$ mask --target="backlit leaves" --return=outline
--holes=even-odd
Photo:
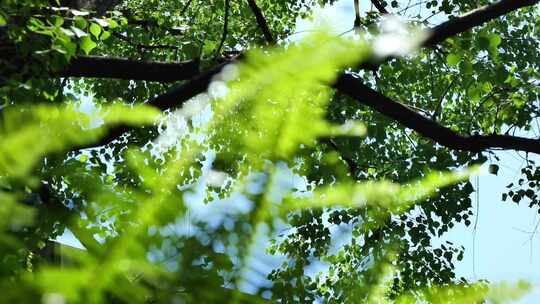
[[[95,128],[91,125],[92,117],[71,107],[34,106],[22,108],[17,107],[5,109],[4,117],[0,131],[3,139],[0,145],[0,174],[5,176],[26,177],[43,155],[64,150],[70,147],[92,142],[99,138],[106,131],[104,127],[122,123],[133,125],[152,123],[157,117],[157,112],[150,107],[136,107],[132,109],[124,106],[118,106],[104,107],[102,116],[105,126]]]
[[[216,141],[234,145],[230,150],[238,149],[246,152],[250,165],[261,166],[260,161],[265,159],[273,161],[289,159],[301,145],[313,145],[316,138],[323,136],[350,135],[356,136],[364,134],[363,128],[352,121],[343,126],[329,124],[324,118],[325,112],[331,93],[325,85],[335,79],[337,71],[341,68],[359,61],[368,54],[368,48],[361,42],[335,38],[324,35],[314,36],[298,45],[289,45],[286,50],[278,49],[267,51],[255,51],[248,54],[246,59],[237,65],[225,68],[221,75],[211,86],[221,86],[226,94],[224,98],[217,98],[215,105],[216,119],[224,121],[224,125],[215,134]],[[228,73],[236,74],[230,80]],[[356,52],[349,51],[356,48]]]

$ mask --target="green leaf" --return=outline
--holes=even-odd
[[[490,45],[490,41],[488,37],[484,36],[480,36],[478,39],[478,43],[480,47],[480,48],[484,49],[488,49]]]
[[[449,66],[456,66],[459,62],[461,60],[461,56],[457,54],[452,53],[447,56],[446,60]]]
[[[499,166],[495,164],[491,164],[491,166],[490,164],[488,170],[490,174],[497,175],[499,170]]]
[[[116,104],[111,106],[104,106],[101,111],[93,116],[77,111],[72,107],[61,107],[33,105],[27,108],[13,107],[6,111],[3,126],[0,130],[0,135],[3,139],[0,145],[0,176],[26,176],[44,154],[62,150],[70,146],[93,142],[104,134],[104,127],[118,124],[139,125],[153,123],[159,115],[159,111],[154,108],[147,106],[132,107]],[[104,126],[97,128],[91,128],[92,122],[99,118],[103,120]]]
[[[65,20],[61,17],[55,17],[54,21],[54,25],[57,27],[59,27],[63,25],[64,21]]]
[[[90,37],[91,36],[85,36],[80,39],[80,47],[84,52],[87,56],[97,45]]]
[[[65,35],[69,37],[71,37],[75,36],[74,32],[68,29],[64,28],[60,28],[60,32]]]
[[[499,46],[502,41],[500,36],[497,34],[492,34],[488,36],[489,42],[490,47],[495,48]]]
[[[439,172],[434,172],[421,179],[405,185],[401,185],[384,180],[376,182],[353,183],[349,184],[343,183],[320,189],[314,192],[312,197],[288,199],[283,207],[289,210],[309,208],[334,207],[340,206],[358,208],[370,205],[376,205],[390,209],[394,213],[401,213],[407,210],[413,203],[427,198],[434,195],[438,189],[460,182],[479,172],[479,167],[472,167],[465,171],[459,171],[443,173]]]
[[[76,17],[75,16],[74,21],[75,26],[79,28],[80,29],[86,29],[88,23],[85,18],[80,17]]]
[[[118,23],[113,19],[108,19],[109,28],[112,29],[116,28],[118,27]]]
[[[65,52],[66,58],[68,60],[73,56],[76,54],[77,45],[72,41],[68,38],[63,38],[65,39],[59,39],[60,44]]]
[[[94,36],[94,37],[99,38],[100,32],[101,34],[102,29],[99,25],[95,23],[91,23],[90,27],[89,28],[90,33]]]
[[[137,125],[153,123],[160,117],[161,112],[157,109],[153,107],[149,106],[137,106],[131,107],[120,104],[115,104],[108,107],[103,110],[101,115],[104,119],[105,123],[112,124],[122,123],[135,126]]]
[[[103,31],[103,33],[101,35],[100,40],[104,41],[108,39],[111,35],[112,34],[108,31]]]

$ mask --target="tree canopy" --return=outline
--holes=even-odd
[[[224,1],[86,0],[3,0],[0,4],[0,134],[0,289],[6,302],[83,303],[299,302],[346,303],[447,303],[502,302],[514,299],[530,289],[528,284],[490,286],[488,281],[473,282],[455,275],[454,265],[463,259],[464,248],[451,243],[439,244],[435,241],[459,223],[471,226],[475,218],[470,197],[475,190],[468,178],[485,162],[494,175],[498,169],[497,150],[511,150],[525,155],[521,172],[500,199],[539,207],[540,169],[527,155],[540,153],[538,130],[540,59],[538,55],[540,28],[537,0],[466,1],[462,0],[405,1],[349,0],[360,10],[347,33],[336,33],[328,23],[296,40],[295,26],[300,18],[310,18],[317,7],[334,4],[335,0],[304,1],[260,0]],[[85,249],[62,247],[60,263],[52,240],[70,230]]]

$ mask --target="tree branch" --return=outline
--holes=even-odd
[[[442,138],[441,144],[448,143],[448,147],[462,150],[477,151],[498,147],[508,149],[514,149],[533,152],[539,150],[540,144],[536,141],[524,138],[520,139],[510,136],[495,135],[476,137],[463,137],[444,127],[439,125],[404,106],[387,99],[390,103],[381,106],[381,110],[374,104],[372,108],[415,130],[417,121],[421,124],[419,133],[434,140]],[[422,45],[427,47],[444,40],[456,32],[455,28],[465,31],[476,26],[484,23],[488,20],[495,18],[507,12],[530,5],[537,4],[540,0],[529,0],[521,1],[503,0],[492,5],[494,8],[483,8],[472,12],[464,16],[453,19],[433,28],[429,37]],[[166,109],[180,106],[187,100],[206,90],[213,76],[220,72],[223,66],[236,60],[234,59],[223,63],[203,73],[184,84],[154,98],[149,103],[161,109]],[[354,87],[360,89],[364,86],[364,92],[379,94],[364,85],[353,77],[354,83],[349,83],[352,76],[341,75],[334,87],[340,90],[346,89],[345,93],[350,96],[356,96],[364,103],[369,102],[369,98],[365,98],[362,92],[352,92]],[[120,126],[111,130],[103,140],[92,146],[98,146],[108,143],[129,129],[127,126]],[[394,108],[393,104],[398,104],[400,109],[405,109],[407,113],[419,118],[409,122],[410,118],[398,116],[394,117],[388,113],[401,114],[392,112]],[[385,61],[380,61],[376,63],[364,63],[363,67],[376,67]],[[433,130],[428,129],[435,126],[436,133],[442,132],[442,137],[433,134]],[[459,139],[456,143],[445,141],[445,139]],[[248,0],[249,4],[254,3],[257,11],[261,13],[254,1]],[[269,31],[265,20],[263,27]],[[472,139],[475,143],[473,145],[469,144]],[[476,16],[472,20],[470,16]]]
[[[378,0],[371,0],[371,2],[377,9],[381,14],[389,14],[389,13],[386,9],[384,5]]]
[[[160,110],[163,106],[172,107],[177,106],[187,99],[191,98],[200,93],[204,92],[212,79],[212,76],[220,72],[222,67],[226,64],[235,62],[232,60],[221,64],[210,70],[200,75],[182,86],[175,88],[155,98],[151,103],[156,105]],[[432,29],[430,38],[427,41],[434,43],[444,37],[444,39],[448,38],[449,28],[458,27],[465,31],[475,26],[470,22],[465,22],[471,27],[463,27],[464,22],[460,21],[460,18],[456,18],[439,25]],[[492,5],[499,9],[488,9],[484,8],[468,14],[465,16],[478,15],[478,11],[489,13],[490,18],[495,18],[500,15],[495,15],[491,12],[496,11],[500,13],[500,7],[504,7],[506,11],[510,7],[517,9],[528,5],[532,5],[539,2],[540,0],[527,0],[518,2],[511,0],[504,0]],[[266,22],[262,16],[263,23],[262,27],[269,31]],[[253,0],[248,0],[249,4],[253,3],[260,14],[260,10]],[[425,41],[422,46],[433,46]],[[477,16],[478,20],[486,18]],[[468,17],[460,17],[463,18],[470,18]]]
[[[77,239],[85,248],[87,250],[95,252],[102,247],[85,228],[80,226],[74,218],[69,218],[81,215],[74,209],[68,208],[61,200],[57,198],[56,194],[49,183],[42,181],[39,186],[35,191],[39,198],[41,206],[46,207],[42,209],[47,213],[42,218],[52,218],[64,221],[66,228],[69,228]]]
[[[192,61],[177,63],[145,62],[116,58],[81,56],[72,61],[69,67],[60,76],[95,77],[161,81],[168,81],[187,80],[198,74],[198,64]],[[503,0],[497,3],[473,11],[461,17],[452,19],[430,30],[431,33],[421,45],[425,47],[429,47],[441,42],[450,37],[460,33],[517,9],[538,3],[540,0],[525,0],[521,1]],[[275,43],[267,24],[260,10],[254,0],[248,0],[266,40],[270,43]],[[376,62],[370,61],[362,64],[362,68],[375,69],[390,57]],[[216,74],[220,69],[214,70]]]
[[[162,62],[133,60],[124,58],[101,57],[95,56],[78,56],[70,61],[69,65],[62,71],[58,73],[58,76],[65,77],[84,77],[107,78],[112,78],[130,80],[141,80],[167,82],[190,79],[199,73],[199,65],[198,61],[189,61],[173,63],[166,63]]]
[[[429,34],[421,44],[424,47],[431,47],[442,42],[448,38],[467,31],[478,26],[482,25],[487,22],[524,7],[531,6],[537,4],[540,0],[524,0],[520,1],[512,0],[502,0],[496,3],[476,9],[462,16],[451,19],[429,30]],[[395,57],[390,56],[385,58],[370,58],[359,67],[363,69],[375,70],[383,63],[394,58]]]
[[[163,111],[172,108],[180,107],[184,102],[197,95],[205,92],[214,75],[218,74],[225,65],[230,63],[232,61],[227,61],[201,74],[184,84],[175,87],[163,94],[157,96],[148,101],[148,104],[154,106]],[[82,149],[102,146],[108,144],[117,139],[123,134],[134,129],[130,126],[126,125],[117,125],[107,131],[107,134],[98,141],[88,145],[84,145],[73,148],[73,150],[78,150]]]
[[[191,4],[193,0],[188,0],[182,9],[180,13],[180,16],[183,16]]]
[[[476,9],[464,15],[450,20],[439,25],[432,29],[431,33],[422,45],[425,46],[431,46],[440,43],[448,38],[464,32],[481,25],[489,21],[507,14],[521,8],[537,4],[540,0],[501,0],[499,2]]]
[[[162,110],[164,110],[181,106],[184,102],[197,95],[205,92],[213,77],[220,72],[225,65],[234,62],[234,60],[228,60],[193,78],[187,82],[179,86],[177,86],[165,93],[152,98],[148,103]]]
[[[359,169],[356,162],[352,159],[346,156],[345,155],[339,148],[339,147],[332,138],[323,138],[319,140],[329,146],[338,153],[342,160],[346,163],[349,170],[349,175],[356,180],[358,176]]]
[[[443,126],[432,120],[421,115],[402,104],[394,101],[363,84],[361,80],[349,74],[341,74],[334,86],[337,90],[355,100],[361,104],[365,105],[382,114],[417,132],[423,136],[429,138],[443,146],[452,149],[475,152],[479,152],[495,148],[507,150],[515,150],[535,153],[540,154],[540,140],[519,137],[507,135],[483,135],[463,136]]]
[[[230,0],[224,0],[224,4],[225,10],[224,19],[222,36],[218,47],[216,51],[216,55],[220,53],[223,46],[227,37],[228,31],[228,23],[230,7]]]
[[[257,23],[263,34],[267,43],[271,45],[275,44],[275,41],[273,37],[272,33],[269,28],[266,20],[261,10],[257,5],[255,1],[256,0],[248,0],[248,3],[256,19]]]

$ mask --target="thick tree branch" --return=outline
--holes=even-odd
[[[258,25],[264,36],[267,43],[271,45],[275,44],[275,40],[269,28],[266,20],[261,10],[256,3],[255,0],[248,0],[248,3],[256,19]]]
[[[61,75],[65,76],[94,77],[113,78],[143,80],[164,81],[164,82],[191,79],[198,71],[197,63],[192,61],[177,63],[143,62],[125,59],[81,56],[73,61]],[[538,3],[540,0],[525,0],[521,1],[503,0],[489,6],[478,9],[461,17],[452,19],[430,30],[431,33],[421,46],[429,47],[441,42],[452,36],[468,30],[507,13],[520,8]],[[266,40],[270,43],[275,43],[264,17],[254,0],[248,0]],[[362,68],[375,69],[385,60],[372,61],[362,64]]]
[[[447,39],[476,27],[480,26],[489,21],[497,18],[524,7],[531,6],[537,4],[540,0],[523,0],[519,1],[513,0],[502,0],[496,3],[476,9],[462,16],[451,19],[429,30],[429,34],[421,44],[424,47],[431,47],[442,42]],[[383,63],[394,58],[392,57],[387,57],[385,58],[372,58],[368,60],[359,67],[363,69],[375,70]]]
[[[220,72],[225,65],[231,63],[227,61],[201,74],[184,84],[175,87],[163,94],[157,96],[148,101],[149,104],[163,111],[168,109],[181,107],[184,102],[197,95],[205,92],[213,77]],[[133,129],[131,126],[125,125],[118,125],[108,130],[107,134],[103,137],[98,142],[87,145],[76,147],[72,150],[78,150],[82,149],[102,146],[108,144],[117,139],[123,134]]]
[[[406,126],[416,130],[417,119],[422,123],[419,133],[442,144],[447,143],[449,148],[473,151],[480,151],[489,148],[495,148],[514,149],[533,152],[538,151],[538,142],[529,139],[498,135],[465,137],[459,136],[449,129],[439,125],[415,112],[398,103],[400,109],[406,109],[409,114],[422,117],[424,121],[420,118],[409,121],[410,118],[398,116],[389,116]],[[456,32],[455,28],[464,31],[484,23],[488,20],[495,18],[506,12],[538,3],[540,0],[529,0],[521,1],[503,0],[492,5],[493,8],[485,7],[461,17],[450,20],[432,29],[431,34],[422,46],[430,46],[446,39]],[[149,103],[161,109],[179,107],[187,100],[206,90],[213,76],[220,72],[222,67],[226,64],[235,61],[233,60],[221,64],[196,77],[184,84],[154,98]],[[348,89],[343,93],[357,97],[364,102],[369,99],[360,92],[355,93],[351,91],[359,82],[362,86],[357,89],[367,88],[359,80],[355,80],[354,85],[347,82],[351,76],[342,75],[335,86],[338,90]],[[106,144],[130,128],[126,126],[120,126],[110,131],[108,136],[94,146]],[[394,106],[389,106],[397,103],[393,102],[379,108],[372,105],[374,109],[386,115],[393,113]],[[443,136],[438,135],[427,129],[435,126],[435,130],[442,132]],[[362,66],[377,67],[382,61],[375,63],[367,63]],[[376,92],[368,88],[367,92]],[[453,139],[447,142],[443,139]],[[451,141],[458,138],[456,143]],[[442,139],[441,143],[435,139]],[[475,143],[470,145],[472,139]],[[472,20],[470,16],[476,16]],[[420,132],[426,129],[424,133]]]
[[[423,46],[431,46],[440,43],[448,38],[482,25],[491,20],[495,19],[521,8],[537,4],[540,0],[502,0],[496,3],[479,8],[459,17],[451,19],[433,28],[428,38],[423,42]]]
[[[360,9],[359,0],[355,0],[354,3],[355,18],[354,20],[353,27],[359,34],[361,22],[360,13]]]
[[[72,59],[67,67],[58,74],[62,77],[82,77],[111,78],[131,80],[141,80],[167,82],[190,79],[199,73],[199,63],[196,61],[189,61],[173,63],[168,63],[152,61],[143,61],[120,58],[103,57],[93,56],[81,56]]]
[[[371,0],[371,2],[377,9],[381,14],[389,14],[389,13],[386,9],[384,5],[379,1],[381,0]]]
[[[479,152],[490,149],[497,148],[507,150],[514,150],[530,152],[540,154],[540,140],[519,137],[506,135],[483,135],[463,136],[443,126],[432,120],[421,115],[402,104],[394,101],[363,84],[361,80],[349,74],[342,74],[338,79],[334,85],[337,90],[353,99],[394,120],[406,127],[416,131],[421,135],[431,139],[441,145],[452,149],[475,152]]]
[[[193,97],[206,91],[213,77],[221,71],[223,67],[234,61],[226,61],[199,75],[193,78],[189,81],[166,92],[151,99],[148,103],[162,110],[164,110],[181,106],[184,102]]]
[[[503,0],[492,5],[496,8],[482,8],[466,15],[465,17],[456,18],[446,22],[432,29],[430,37],[421,45],[426,46],[431,46],[438,41],[442,41],[449,37],[450,29],[455,27],[465,31],[477,25],[485,23],[485,21],[477,24],[476,20],[471,21],[469,16],[475,16],[480,20],[486,20],[486,17],[481,17],[477,14],[488,14],[491,19],[501,16],[492,12],[497,12],[501,15],[501,11],[511,11],[528,5],[532,5],[539,2],[540,0],[529,0],[521,1]],[[212,76],[218,73],[225,64],[221,64],[190,81],[181,87],[175,88],[168,92],[154,99],[154,102],[160,103],[159,108],[165,105],[172,107],[204,91],[210,82]],[[254,1],[248,0],[248,2],[255,3],[256,11],[260,12]],[[262,16],[264,27],[269,30]],[[461,18],[464,18],[469,21],[465,22],[461,21]],[[464,27],[463,24],[467,24],[468,27]],[[501,7],[505,8],[502,10]]]

